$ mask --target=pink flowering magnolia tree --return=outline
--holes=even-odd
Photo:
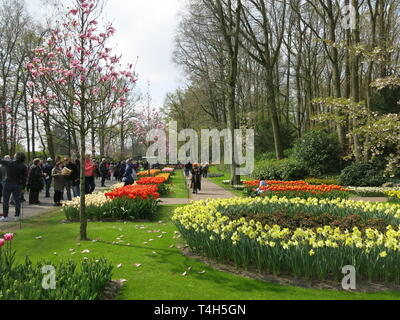
[[[113,109],[125,106],[127,102],[127,96],[137,79],[132,64],[122,68],[121,56],[114,55],[108,46],[109,40],[115,33],[114,27],[110,24],[100,27],[98,21],[103,9],[101,1],[97,0],[74,0],[74,5],[51,32],[45,46],[34,50],[35,56],[27,66],[33,80],[27,85],[32,88],[33,95],[29,103],[40,113],[50,113],[56,118],[61,118],[69,124],[72,129],[79,133],[80,138],[81,180],[81,204],[80,211],[81,228],[80,235],[82,240],[87,240],[87,220],[85,210],[85,168],[86,140],[91,123],[104,116]],[[104,101],[108,101],[108,108],[97,108],[97,106],[104,105]]]
[[[138,113],[132,122],[134,128],[133,133],[136,138],[137,142],[141,145],[148,147],[151,143],[147,141],[147,136],[151,130],[163,130],[167,131],[167,127],[164,120],[163,116],[160,112],[155,109],[151,109],[149,110],[144,110]]]

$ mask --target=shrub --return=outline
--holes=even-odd
[[[297,140],[294,148],[293,155],[296,160],[304,165],[312,176],[319,177],[325,174],[340,172],[340,164],[341,162],[340,157],[341,151],[339,142],[337,137],[323,130],[319,131],[314,131],[307,133],[304,137]]]
[[[355,163],[344,169],[341,174],[339,180],[342,185],[357,187],[376,187],[381,186],[387,181],[384,177],[384,169],[379,164],[375,163],[366,163]]]
[[[265,161],[257,165],[252,177],[256,179],[264,177],[268,180],[278,180],[285,181],[300,180],[304,179],[307,175],[307,171],[305,167],[300,163],[294,160],[286,159],[287,160],[275,161]]]

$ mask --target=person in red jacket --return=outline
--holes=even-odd
[[[85,166],[85,194],[92,194],[95,190],[96,187],[95,182],[96,165],[94,161],[92,159],[90,155],[86,155]]]

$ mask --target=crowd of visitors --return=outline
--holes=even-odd
[[[3,207],[3,215],[0,219],[0,222],[5,222],[9,220],[9,208],[10,204],[16,206],[16,221],[20,220],[21,210],[21,203],[26,202],[24,192],[28,191],[28,201],[29,205],[40,205],[39,195],[44,190],[46,198],[51,198],[51,191],[53,188],[53,194],[54,206],[62,206],[62,200],[72,201],[73,197],[79,197],[81,194],[80,159],[74,159],[57,157],[56,159],[49,158],[45,161],[38,158],[33,160],[30,165],[26,165],[26,158],[24,153],[17,153],[12,160],[9,155],[0,160],[0,201]],[[137,172],[142,169],[146,170],[150,169],[150,164],[146,161],[135,163],[131,160],[120,162],[110,162],[103,158],[100,163],[87,154],[84,165],[85,187],[83,191],[86,194],[92,194],[96,188],[96,179],[100,179],[101,187],[106,187],[106,181],[124,182],[126,185],[133,184],[137,179]]]
[[[0,222],[8,221],[9,209],[10,204],[16,206],[16,220],[20,220],[21,210],[21,203],[26,201],[24,195],[25,189],[28,193],[28,199],[29,205],[40,205],[39,194],[45,190],[45,198],[51,198],[51,192],[53,188],[53,196],[54,206],[62,206],[62,200],[72,201],[73,197],[79,197],[81,193],[80,158],[73,160],[67,157],[63,158],[59,157],[55,159],[49,158],[45,161],[38,158],[33,160],[29,166],[25,164],[26,158],[24,153],[17,153],[12,160],[9,155],[0,160],[0,203],[3,203],[3,214],[0,218]],[[85,186],[83,193],[92,194],[96,188],[96,179],[100,179],[101,187],[106,187],[106,181],[121,182],[127,185],[133,185],[138,178],[138,172],[153,169],[161,169],[161,165],[157,163],[151,166],[148,161],[135,162],[131,159],[120,162],[111,162],[104,159],[100,162],[87,155],[84,164]],[[179,163],[178,167],[184,170],[187,178],[191,177],[191,187],[195,195],[201,191],[201,178],[207,178],[210,164],[206,163],[201,165],[189,163],[184,166]]]

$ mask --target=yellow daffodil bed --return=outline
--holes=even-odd
[[[287,274],[303,278],[325,280],[331,279],[339,280],[343,278],[341,271],[344,266],[351,265],[356,267],[358,280],[381,281],[400,283],[400,273],[398,268],[400,264],[400,230],[399,226],[400,204],[358,202],[339,199],[335,200],[303,199],[291,199],[274,197],[261,199],[239,198],[224,200],[213,200],[194,202],[190,205],[176,209],[173,219],[190,248],[196,252],[217,259],[222,262],[233,262],[239,267],[255,266],[260,271],[264,271],[278,275]],[[312,227],[296,227],[294,216],[307,214],[308,218],[299,221],[309,223],[312,219]],[[277,224],[264,224],[262,219],[270,221],[272,215],[276,221],[284,223],[286,227]],[[323,225],[325,215],[337,219],[328,225]],[[354,227],[345,228],[353,223]]]

